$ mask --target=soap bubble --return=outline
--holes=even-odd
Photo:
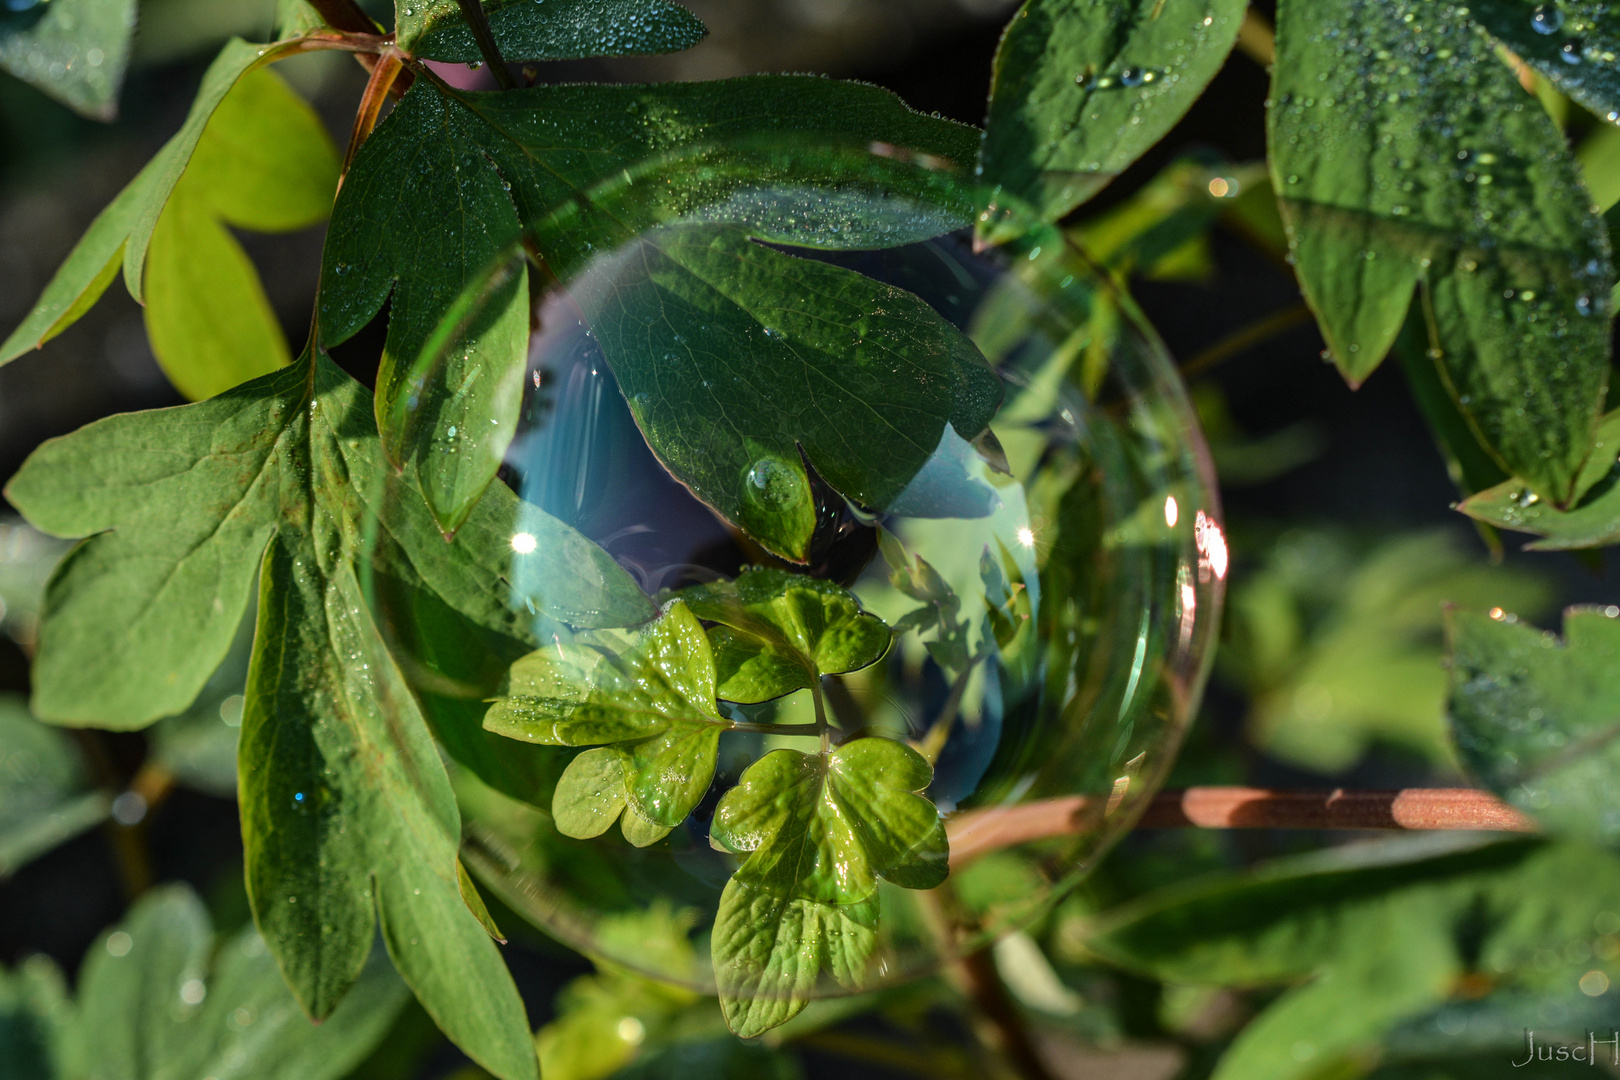
[[[507,907],[564,942],[634,971],[713,991],[713,926],[728,884],[751,857],[715,816],[750,766],[783,747],[810,756],[875,738],[909,747],[950,847],[890,865],[840,847],[807,890],[860,908],[853,970],[825,971],[809,995],[840,994],[914,978],[1032,922],[1066,894],[1137,817],[1162,780],[1201,695],[1228,557],[1205,446],[1172,360],[1129,298],[1055,227],[941,160],[891,147],[736,143],[697,145],[651,161],[556,209],[469,289],[421,359],[409,368],[408,424],[446,427],[469,334],[530,291],[527,367],[499,376],[519,421],[502,457],[497,491],[447,547],[501,539],[504,563],[469,586],[490,606],[517,613],[512,632],[500,634],[378,574],[368,592],[414,699],[394,707],[423,712],[447,752],[464,823],[463,863]],[[758,566],[843,588],[893,631],[893,646],[781,696],[703,691],[722,722],[706,791],[702,752],[651,777],[655,795],[623,781],[606,735],[555,746],[557,727],[482,729],[517,685],[536,695],[528,653],[547,656],[544,709],[574,709],[587,693],[560,675],[621,662],[655,614],[691,587],[766,580]],[[648,675],[646,652],[623,685],[660,693],[690,674],[692,638],[655,654],[676,676]],[[422,500],[420,470],[399,472],[384,499]],[[460,434],[435,436],[440,452],[475,454],[480,443],[463,419]],[[704,618],[720,684],[731,631]],[[620,822],[567,817],[588,771],[590,805]],[[664,815],[693,784],[690,811],[671,826]],[[875,893],[855,895],[875,867]]]

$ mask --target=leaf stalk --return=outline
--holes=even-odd
[[[518,84],[507,67],[497,45],[480,0],[457,0],[464,17],[472,32],[480,52],[502,91],[516,89]]]

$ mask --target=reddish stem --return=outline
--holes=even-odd
[[[327,24],[337,30],[365,34],[378,34],[381,28],[357,5],[356,0],[307,0],[310,4]]]
[[[1202,787],[1161,793],[1152,800],[1138,824],[1147,828],[1299,828],[1322,829],[1536,831],[1531,819],[1486,792],[1470,789],[1409,789],[1394,791],[1287,792],[1237,787]],[[1008,807],[995,807],[965,812],[949,822],[952,867],[960,866],[986,852],[1022,843],[1093,831],[1107,812],[1107,798],[1077,796]]]

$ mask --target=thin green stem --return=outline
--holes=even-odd
[[[830,747],[830,727],[827,720],[822,686],[819,676],[812,676],[810,688],[816,716],[816,729],[820,736],[821,748],[821,753],[826,754]]]
[[[818,725],[754,723],[750,722],[734,722],[730,729],[755,733],[781,735],[810,738],[824,734]]]
[[[480,52],[501,90],[515,90],[518,84],[508,69],[496,43],[480,0],[458,0],[464,18],[472,32]]]

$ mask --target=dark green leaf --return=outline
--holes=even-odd
[[[501,55],[508,61],[545,61],[676,52],[698,44],[709,32],[685,7],[659,0],[485,0],[490,28]],[[415,0],[403,6],[398,23],[398,43],[420,58],[478,64],[484,60],[455,0]]]
[[[33,956],[24,961],[11,973],[0,967],[0,1074],[11,1080],[57,1080],[61,1066],[67,1064],[60,1052],[61,1032],[72,1021],[73,1005],[61,973],[50,960],[42,956]]]
[[[718,676],[718,696],[731,702],[761,702],[815,685],[821,675],[855,671],[877,662],[888,650],[892,634],[879,618],[864,612],[853,594],[835,583],[770,568],[747,569],[735,580],[688,588],[679,594],[698,618],[720,624],[709,632]]]
[[[1547,499],[1566,501],[1589,450],[1608,370],[1608,295],[1612,277],[1607,239],[1558,130],[1495,56],[1490,41],[1451,7],[1361,0],[1285,0],[1280,6],[1270,121],[1271,166],[1300,280],[1336,362],[1351,384],[1359,384],[1387,354],[1420,285],[1433,348],[1451,392],[1487,448]]]
[[[1620,540],[1620,411],[1606,416],[1598,427],[1591,453],[1576,481],[1577,500],[1565,511],[1540,498],[1523,480],[1510,479],[1469,497],[1458,508],[1470,516],[1497,527],[1543,537],[1525,546],[1535,550],[1557,550],[1604,546]]]
[[[0,347],[0,363],[6,363],[53,338],[89,310],[111,282],[121,263],[130,293],[139,301],[144,301],[144,275],[149,247],[169,198],[185,172],[213,114],[232,87],[246,73],[296,51],[296,44],[256,45],[233,38],[209,67],[183,127],[95,220],[51,280],[36,305]],[[229,199],[229,192],[215,192],[215,197]]]
[[[536,229],[551,269],[568,278],[583,261],[585,243],[607,251],[633,237],[619,219],[582,200],[584,220],[545,225],[554,210],[657,156],[683,148],[699,153],[735,187],[761,176],[742,149],[703,151],[704,145],[751,136],[878,140],[963,162],[973,155],[973,130],[917,115],[877,88],[820,79],[763,77],[650,87],[558,86],[494,94],[463,94],[423,78],[367,142],[343,186],[325,254],[321,323],[329,344],[347,339],[394,294],[377,404],[389,455],[418,462],[439,521],[452,529],[468,500],[493,476],[515,427],[527,329],[521,264],[475,306],[468,325],[447,335],[442,326],[492,282],[491,269],[509,261],[521,228]],[[845,493],[862,497],[890,496],[894,477],[878,470],[916,469],[933,451],[947,418],[971,436],[988,421],[998,383],[974,361],[971,345],[916,299],[831,266],[795,259],[748,241],[749,232],[692,228],[642,240],[664,279],[630,299],[641,304],[668,290],[669,316],[631,328],[629,311],[603,295],[597,304],[604,348],[655,450],[704,498],[735,517],[790,523],[792,538],[778,546],[796,555],[809,535],[808,481],[793,439],[805,439],[812,462],[837,486],[851,467],[805,402],[819,365],[868,354],[888,368],[879,396],[836,403],[879,413],[882,452],[862,452],[877,465],[856,475]],[[887,402],[916,393],[915,376],[939,373],[944,384],[921,396],[920,417],[903,436],[886,432]],[[748,430],[705,423],[700,437],[685,410],[693,401],[708,407],[720,392],[747,414]],[[805,287],[831,291],[825,307],[844,321],[837,331],[797,327]],[[763,238],[828,246],[872,246],[878,234],[858,227],[846,237],[808,226],[792,235]],[[680,363],[674,396],[635,401],[652,367]],[[673,179],[671,195],[713,188],[714,173],[685,168]],[[785,177],[796,183],[835,183],[847,174],[805,165]],[[784,412],[784,363],[799,370],[799,416]],[[746,393],[716,368],[727,361],[747,364]],[[957,356],[902,356],[923,347],[954,347]],[[892,319],[868,314],[880,300],[896,307]],[[684,345],[687,338],[718,342],[713,352]],[[940,212],[934,233],[951,227],[950,214]],[[881,243],[923,238],[896,234]]]
[[[706,634],[685,603],[672,600],[656,621],[641,631],[601,631],[537,650],[512,666],[509,695],[495,702],[484,719],[486,728],[512,738],[550,745],[603,747],[574,758],[558,783],[553,805],[558,828],[566,835],[584,838],[601,834],[624,812],[625,837],[640,846],[654,842],[684,820],[707,791],[714,772],[719,736],[731,724],[716,711],[714,661]]]
[[[95,534],[66,559],[51,582],[35,671],[36,702],[52,720],[132,728],[189,705],[230,644],[262,553],[259,623],[242,731],[242,794],[250,895],[262,929],[302,1002],[317,1016],[329,1013],[365,961],[377,912],[399,969],[446,1033],[503,1078],[532,1076],[532,1053],[520,1004],[498,954],[461,898],[454,871],[459,824],[442,765],[413,702],[368,618],[355,565],[363,556],[375,572],[431,597],[493,632],[523,638],[529,619],[507,606],[513,529],[525,529],[560,572],[554,588],[522,599],[550,618],[588,626],[643,618],[651,605],[601,549],[498,487],[482,502],[455,545],[443,543],[424,506],[409,498],[384,498],[386,475],[364,390],[321,357],[183,409],[112,417],[38,449],[8,487],[10,499],[40,526],[59,535]]]
[[[1028,201],[1048,220],[1059,219],[1108,183],[1171,129],[1219,70],[1233,46],[1246,6],[1237,0],[1026,0],[1007,28],[996,57],[981,165],[985,179]]]
[[[1620,841],[1620,688],[1614,673],[1620,669],[1620,624],[1611,608],[1569,609],[1565,615],[1565,642],[1507,615],[1495,618],[1459,611],[1450,615],[1451,677],[1450,715],[1457,745],[1466,763],[1495,793],[1556,829],[1608,843]]]
[[[136,17],[136,0],[56,0],[47,4],[37,22],[23,30],[0,25],[0,69],[38,86],[41,90],[87,116],[109,121],[117,115],[117,98],[129,58]]]
[[[906,888],[931,889],[947,877],[948,843],[936,809],[920,792],[931,782],[932,769],[919,754],[900,743],[880,738],[861,738],[819,756],[779,748],[754,763],[718,804],[710,837],[727,850],[749,854],[723,891],[712,934],[714,966],[727,1024],[740,1037],[752,1037],[782,1023],[802,1011],[824,970],[847,989],[860,986],[876,939],[879,877]]]
[[[1470,0],[1468,7],[1473,18],[1514,53],[1547,78],[1559,90],[1612,123],[1620,119],[1620,68],[1616,67],[1615,56],[1620,49],[1620,21],[1608,4],[1579,0]]]
[[[0,878],[4,878],[35,857],[106,819],[110,801],[104,793],[91,790],[77,749],[70,737],[33,719],[20,699],[0,696]]]
[[[250,928],[228,941],[210,963],[214,939],[205,909],[188,889],[174,885],[147,894],[119,926],[94,946],[79,977],[79,1016],[58,1036],[65,1045],[61,1056],[100,1080],[142,1080],[153,1077],[251,1077],[255,1080],[336,1080],[368,1053],[407,999],[407,992],[380,949],[371,952],[348,999],[318,1027],[306,1018],[286,988],[261,938]]]

